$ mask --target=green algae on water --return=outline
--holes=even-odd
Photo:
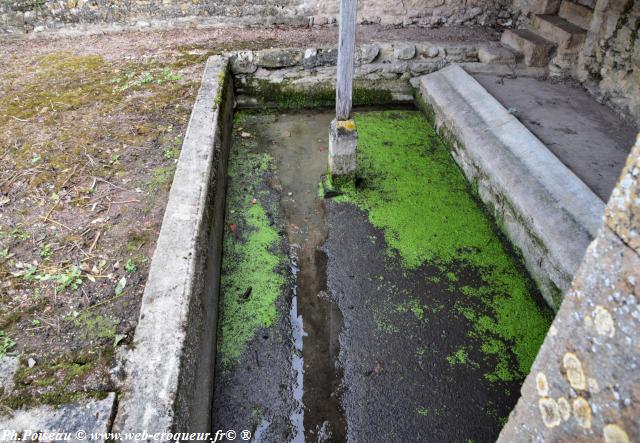
[[[267,328],[274,324],[278,316],[276,302],[282,292],[285,279],[276,269],[283,263],[284,256],[280,250],[281,237],[270,221],[264,206],[260,199],[262,194],[258,188],[265,172],[270,168],[271,157],[265,154],[256,154],[248,152],[242,145],[234,146],[229,161],[229,176],[231,180],[228,187],[227,198],[226,225],[221,280],[221,310],[219,318],[219,329],[218,350],[222,366],[229,367],[239,359],[247,344],[260,328]]]
[[[535,289],[523,270],[521,261],[506,246],[490,216],[480,206],[469,185],[446,148],[421,113],[414,111],[384,111],[355,114],[358,131],[358,186],[345,186],[340,189],[344,194],[333,199],[339,202],[350,202],[367,212],[371,224],[384,232],[389,254],[399,256],[405,269],[415,269],[426,263],[436,266],[442,273],[439,279],[451,283],[450,291],[458,287],[457,267],[464,266],[481,276],[480,282],[462,287],[458,312],[450,315],[464,315],[471,325],[470,337],[480,340],[482,354],[496,362],[494,371],[484,376],[491,381],[509,381],[522,379],[529,371],[551,321],[551,313],[534,300]]]

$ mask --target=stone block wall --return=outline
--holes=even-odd
[[[640,137],[629,158],[606,209],[604,222],[597,237],[590,246],[546,338],[522,389],[522,396],[500,436],[499,442],[516,442],[597,441],[609,443],[630,443],[640,439],[640,289]]]
[[[578,70],[579,77],[595,96],[628,114],[636,121],[640,121],[640,33],[640,2],[632,0],[598,0],[595,6],[594,16],[580,60]]]
[[[81,29],[99,26],[117,29],[130,26],[143,27],[156,26],[163,27],[184,24],[213,26],[254,25],[319,25],[336,23],[340,0],[112,0],[0,0],[0,32],[24,32],[74,28]],[[511,23],[511,0],[360,0],[358,17],[361,23],[374,23],[388,25],[410,25],[431,26],[454,25],[491,25],[497,23]]]

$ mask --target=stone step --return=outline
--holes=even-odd
[[[577,4],[578,3],[589,8],[593,10],[595,7],[597,0],[577,0]]]
[[[587,7],[568,0],[563,0],[560,7],[558,14],[560,17],[577,26],[588,31],[593,15],[593,10]]]
[[[561,49],[567,49],[576,48],[583,44],[586,37],[586,31],[582,28],[556,15],[535,15],[532,22],[532,30],[544,38],[556,44]]]
[[[481,46],[478,51],[478,58],[481,63],[492,64],[503,64],[512,65],[516,64],[519,54],[509,48],[501,46]]]
[[[548,63],[555,44],[541,37],[532,31],[524,29],[518,29],[516,30],[508,30],[503,33],[501,37],[501,43],[523,54],[526,66],[539,67],[545,67]]]

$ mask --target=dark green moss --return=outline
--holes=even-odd
[[[14,377],[15,388],[11,395],[0,397],[0,404],[13,409],[41,405],[52,405],[56,406],[91,398],[103,399],[109,392],[98,389],[87,389],[86,381],[97,367],[110,367],[113,356],[113,348],[109,346],[84,351],[67,353],[48,360],[44,359],[40,360],[36,366],[29,368],[26,359],[21,359],[19,367]]]
[[[108,391],[71,392],[61,390],[53,390],[55,391],[34,395],[14,395],[2,398],[0,404],[14,410],[33,406],[44,405],[59,406],[72,403],[79,402],[83,400],[94,399],[101,400],[106,398],[109,393]]]
[[[258,79],[251,84],[242,86],[242,93],[246,95],[257,99],[260,107],[268,108],[273,107],[281,109],[312,108],[326,108],[335,106],[335,88],[330,84],[326,83],[318,84],[303,90],[286,83],[274,83],[266,80]],[[353,92],[353,106],[365,106],[387,104],[393,101],[392,94],[388,91],[365,87],[355,86]]]

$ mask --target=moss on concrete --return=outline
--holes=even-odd
[[[233,147],[229,162],[229,175],[231,180],[228,189],[226,219],[227,228],[225,234],[221,281],[221,312],[219,318],[219,328],[218,351],[222,366],[228,367],[237,361],[248,343],[260,328],[268,328],[274,324],[278,315],[276,302],[283,290],[285,279],[276,269],[283,263],[284,257],[280,247],[282,238],[270,219],[261,200],[262,194],[259,187],[264,175],[270,168],[271,157],[266,154],[256,154],[248,152],[240,143]]]
[[[90,350],[66,353],[49,360],[44,359],[37,362],[36,366],[29,368],[26,358],[21,358],[19,368],[14,377],[15,388],[11,395],[0,397],[0,405],[15,409],[46,404],[56,406],[92,398],[103,399],[112,388],[108,386],[103,390],[86,390],[86,380],[91,377],[96,367],[110,364],[113,356],[113,349],[104,350],[100,349],[98,351]]]
[[[276,83],[261,79],[253,79],[249,84],[241,86],[241,93],[250,97],[257,99],[260,107],[273,107],[281,109],[310,108],[325,108],[335,106],[335,90],[333,85],[329,83],[322,83],[306,86],[295,86],[289,83]],[[356,84],[353,91],[353,102],[355,106],[364,106],[386,104],[393,102],[391,92],[373,87],[363,87]]]
[[[436,265],[443,272],[442,280],[451,282],[454,289],[457,285],[456,266],[468,267],[481,276],[478,284],[464,286],[460,292],[468,298],[461,300],[461,306],[473,306],[478,312],[468,311],[464,315],[472,324],[470,335],[479,340],[483,354],[497,363],[494,371],[485,376],[491,380],[511,381],[523,378],[528,372],[551,321],[551,313],[536,303],[534,286],[523,270],[522,262],[512,252],[490,217],[474,197],[470,186],[433,129],[418,111],[387,111],[359,114],[355,117],[359,132],[358,159],[358,186],[341,186],[342,196],[335,197],[337,201],[350,202],[367,211],[371,224],[384,231],[390,254],[398,255],[406,269],[415,269],[425,263]]]

